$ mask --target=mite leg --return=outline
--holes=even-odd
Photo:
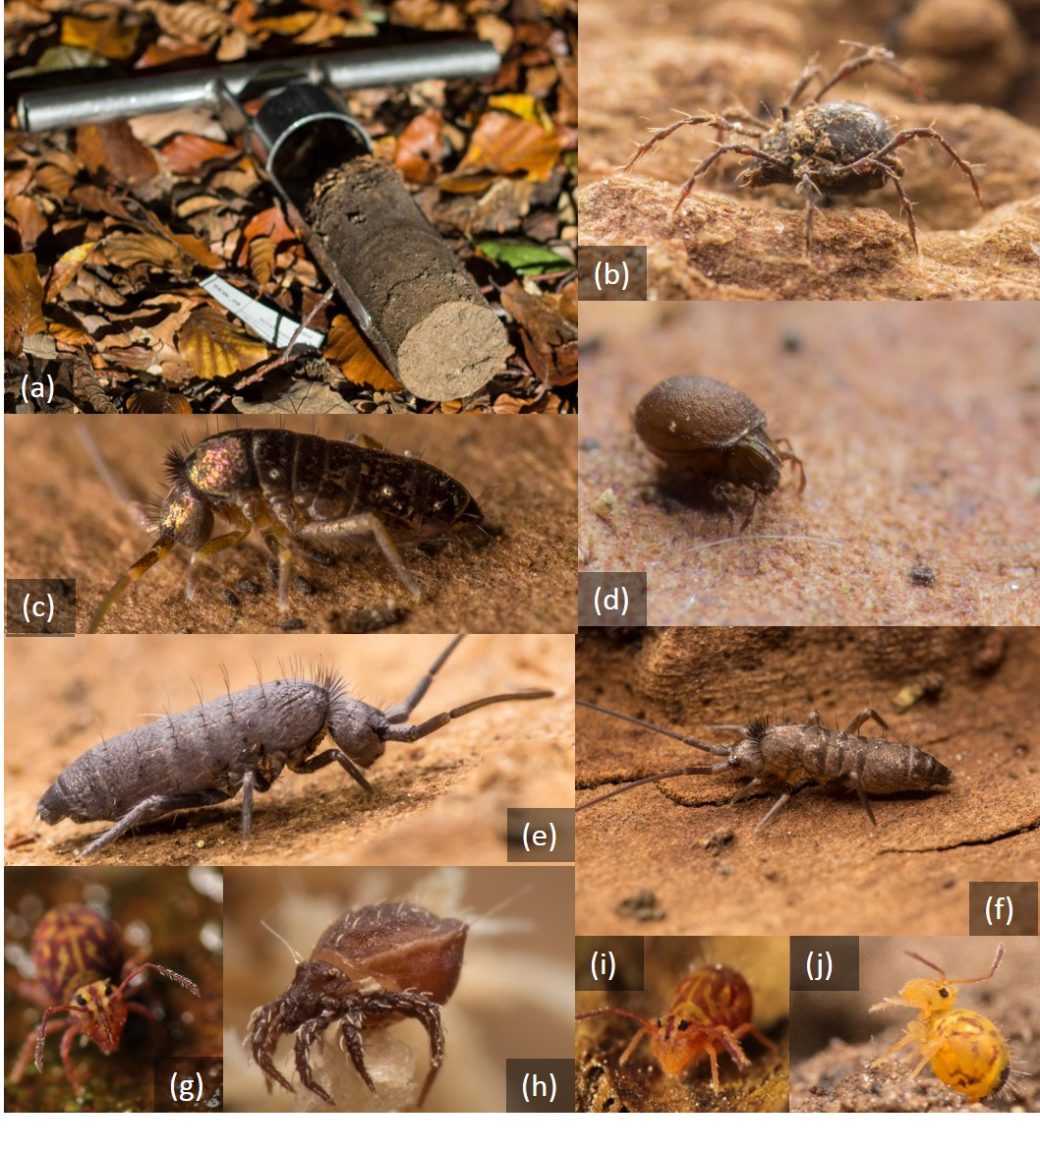
[[[332,1020],[324,1017],[317,1017],[309,1020],[300,1027],[296,1034],[294,1048],[296,1069],[302,1083],[306,1088],[332,1106],[334,1101],[328,1092],[315,1081],[310,1063],[309,1054],[310,1048],[321,1036]]]
[[[880,1064],[892,1054],[903,1047],[915,1043],[916,1039],[909,1033],[905,1033],[901,1038],[891,1045],[880,1055],[870,1063],[870,1067],[872,1068]],[[891,999],[885,999],[886,1001],[870,1008],[872,1010],[882,1007],[887,1002],[892,1001],[896,1004],[900,1004]]]
[[[333,762],[338,763],[366,792],[372,792],[373,788],[365,777],[343,752],[338,749],[332,749],[321,752],[297,766],[288,766],[292,771],[299,774],[309,774],[324,767]]]
[[[759,492],[756,489],[753,493],[753,498],[751,506],[745,518],[740,527],[739,532],[742,533],[748,528],[753,518],[760,496]]]
[[[367,1069],[364,1058],[363,1036],[361,1030],[363,1020],[361,1016],[352,1014],[347,1016],[341,1021],[340,1030],[344,1047],[352,1062],[357,1073],[372,1093],[376,1093],[376,1087]]]
[[[716,1095],[721,1094],[721,1088],[716,1048],[710,1038],[705,1044],[709,1059],[711,1071],[711,1080],[713,1091]]]
[[[159,964],[147,962],[135,967],[122,981],[119,987],[120,992],[124,990],[132,979],[146,971],[153,971],[183,987],[196,996],[201,996],[198,986],[188,978]],[[147,1015],[148,1011],[143,1007],[130,1002],[128,1008]]]
[[[920,251],[917,238],[916,221],[912,204],[899,177],[892,169],[886,168],[887,175],[895,187],[905,214],[915,253],[920,255]]]
[[[789,93],[780,108],[781,120],[785,122],[789,120],[790,108],[795,104],[811,81],[821,74],[822,69],[818,62],[819,55],[817,52],[808,62],[796,79]]]
[[[786,445],[787,450],[779,453],[780,461],[789,461],[798,467],[800,473],[799,496],[803,493],[806,486],[806,477],[803,463],[794,452],[790,440],[785,437],[775,438],[775,443],[778,447]]]
[[[228,793],[214,789],[179,795],[154,795],[137,804],[106,831],[89,843],[79,856],[86,856],[93,853],[116,840],[124,833],[135,825],[165,813],[188,808],[194,808],[216,804],[227,799]]]
[[[870,159],[881,161],[889,154],[894,152],[903,144],[916,138],[924,138],[935,140],[949,155],[970,181],[978,204],[983,205],[980,188],[971,165],[961,157],[938,131],[931,127],[923,128],[906,129],[898,132],[885,146],[877,151]]]
[[[749,1034],[762,1044],[771,1050],[776,1051],[777,1045],[755,1026],[749,1022],[743,1024],[733,1031],[733,1035],[735,1039],[739,1039]]]
[[[45,1041],[46,1037],[67,1027],[68,1019],[52,1019],[44,1022],[28,1034],[20,1050],[9,1080],[13,1084],[19,1082],[23,1076],[30,1059],[38,1047],[40,1051],[40,1060],[35,1063],[38,1069],[42,1070],[42,1052],[43,1048],[41,1040]]]
[[[894,54],[882,45],[868,45],[853,41],[840,41],[854,50],[859,49],[864,51],[859,55],[852,55],[839,66],[813,98],[818,103],[822,96],[834,86],[854,73],[872,64],[878,64],[888,69],[906,81],[919,99],[923,99],[925,94],[923,85],[919,78],[900,65]]]
[[[274,1065],[272,1055],[283,1032],[279,1001],[275,1001],[259,1008],[252,1013],[247,1028],[245,1043],[250,1048],[254,1060],[264,1072],[269,1091],[272,1080],[290,1092],[294,1092],[291,1084]]]
[[[773,820],[776,815],[789,801],[793,795],[791,792],[786,792],[781,795],[762,819],[754,828],[756,833]]]
[[[254,527],[253,522],[240,510],[233,506],[224,510],[224,515],[236,526],[233,531],[208,540],[191,554],[185,589],[185,597],[189,600],[193,599],[199,564],[219,552],[236,546],[244,541],[249,535]]]
[[[683,115],[681,119],[660,129],[653,129],[650,138],[643,144],[637,146],[637,151],[622,165],[622,171],[627,172],[641,159],[650,152],[662,141],[682,127],[706,124],[718,129],[720,133],[731,132],[746,136],[757,137],[763,135],[760,129],[766,127],[755,117],[745,111],[744,115],[759,128],[748,130],[738,123],[732,122],[725,115],[709,114]]]
[[[328,522],[316,522],[301,527],[297,533],[301,538],[309,540],[368,535],[377,543],[401,584],[418,600],[421,596],[421,590],[405,564],[391,534],[380,519],[373,513],[363,513]]]
[[[131,583],[139,579],[153,566],[169,554],[175,542],[173,536],[164,534],[160,536],[148,551],[134,563],[126,573],[113,585],[88,623],[87,632],[96,633],[104,616]]]
[[[823,197],[819,188],[806,172],[800,180],[798,187],[806,198],[805,251],[806,257],[810,254],[812,247],[813,225],[817,202]]]
[[[860,711],[849,724],[845,732],[851,734],[858,734],[859,729],[864,722],[869,719],[873,720],[884,730],[889,729],[888,725],[880,716],[876,711],[871,708],[867,708]]]
[[[60,1046],[61,1057],[67,1078],[78,1095],[82,1092],[87,1079],[78,1077],[72,1059],[72,1043],[81,1031],[81,1024],[78,1020],[68,1027],[63,1036]]]
[[[634,1053],[638,1046],[644,1036],[648,1036],[652,1031],[648,1025],[643,1025],[630,1041],[618,1059],[619,1066],[625,1065]]]
[[[760,159],[770,163],[775,163],[776,158],[760,150],[747,145],[733,144],[735,145],[720,145],[696,167],[681,189],[680,194],[673,209],[673,213],[677,212],[692,190],[697,179],[717,160],[723,155],[729,153],[736,153]]]
[[[428,1035],[430,1046],[430,1068],[421,1090],[417,1105],[422,1106],[444,1059],[444,1036],[438,1005],[426,997],[407,993],[387,994],[386,996],[377,1000],[391,1012],[414,1018],[424,1026]]]

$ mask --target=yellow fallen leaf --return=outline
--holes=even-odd
[[[336,363],[349,381],[361,385],[369,385],[378,391],[387,392],[398,392],[402,390],[402,386],[385,367],[348,316],[341,314],[333,318],[323,350],[324,356],[330,361]]]
[[[525,173],[528,179],[537,182],[548,180],[560,153],[561,143],[555,131],[547,132],[539,125],[501,111],[490,111],[482,116],[474,132],[465,155],[456,171],[440,178],[438,184],[448,192],[472,192],[472,182],[481,174],[511,175]]]
[[[47,282],[47,302],[58,300],[62,290],[83,266],[84,263],[97,246],[97,240],[91,240],[83,245],[77,245],[61,255],[51,271],[51,275]]]
[[[540,100],[524,93],[491,95],[487,106],[509,112],[525,120],[538,124],[547,132],[552,132],[554,128],[554,123]]]
[[[100,20],[71,15],[64,16],[62,20],[61,41],[63,45],[85,48],[107,59],[118,60],[130,59],[135,50],[139,27],[130,25],[122,26],[116,14]]]
[[[256,365],[271,355],[265,345],[248,337],[234,326],[214,308],[203,307],[194,311],[181,328],[177,338],[177,348],[197,377],[204,380],[224,378]]]

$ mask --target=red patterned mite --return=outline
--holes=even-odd
[[[625,1009],[605,1008],[576,1015],[576,1020],[612,1015],[628,1017],[640,1023],[641,1027],[620,1056],[619,1065],[625,1065],[644,1036],[648,1036],[651,1054],[666,1075],[678,1078],[690,1064],[707,1055],[710,1061],[713,1091],[717,1094],[721,1092],[717,1056],[719,1049],[727,1051],[739,1069],[744,1070],[751,1064],[738,1040],[749,1033],[772,1050],[776,1045],[752,1024],[752,994],[747,982],[739,972],[721,964],[700,966],[680,980],[664,1018],[651,1021]]]
[[[59,1047],[66,1074],[77,1093],[81,1093],[86,1080],[77,1076],[72,1059],[72,1045],[77,1035],[84,1034],[107,1055],[117,1051],[129,1012],[157,1021],[153,1012],[130,999],[135,991],[128,989],[135,976],[152,969],[200,997],[199,988],[186,977],[160,965],[135,959],[126,960],[120,927],[95,910],[85,906],[63,905],[46,912],[32,934],[32,957],[38,981],[21,987],[24,995],[45,1009],[40,1025],[27,1036],[10,1079],[13,1084],[20,1080],[32,1054],[37,1069],[42,1072],[45,1040],[51,1034],[66,1029]],[[55,1020],[52,1016],[64,1012],[69,1017]]]

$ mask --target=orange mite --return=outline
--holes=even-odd
[[[665,1015],[654,1022],[625,1009],[605,1008],[576,1015],[576,1020],[615,1015],[630,1018],[640,1023],[641,1027],[620,1056],[619,1065],[625,1065],[644,1036],[648,1037],[651,1054],[664,1073],[670,1077],[679,1077],[686,1068],[706,1055],[710,1061],[712,1088],[717,1095],[721,1092],[717,1055],[720,1050],[726,1051],[741,1071],[751,1065],[738,1040],[749,1033],[772,1050],[776,1045],[752,1024],[752,993],[741,973],[721,964],[698,967],[680,981]]]

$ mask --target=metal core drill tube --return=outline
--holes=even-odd
[[[18,123],[24,131],[41,132],[177,109],[194,105],[216,107],[218,82],[237,97],[253,82],[268,87],[302,79],[342,90],[404,84],[432,78],[451,79],[494,75],[501,59],[490,42],[453,40],[433,44],[409,45],[303,57],[282,61],[263,61],[192,70],[164,76],[141,76],[140,80],[123,80],[97,83],[23,95],[17,102]]]

